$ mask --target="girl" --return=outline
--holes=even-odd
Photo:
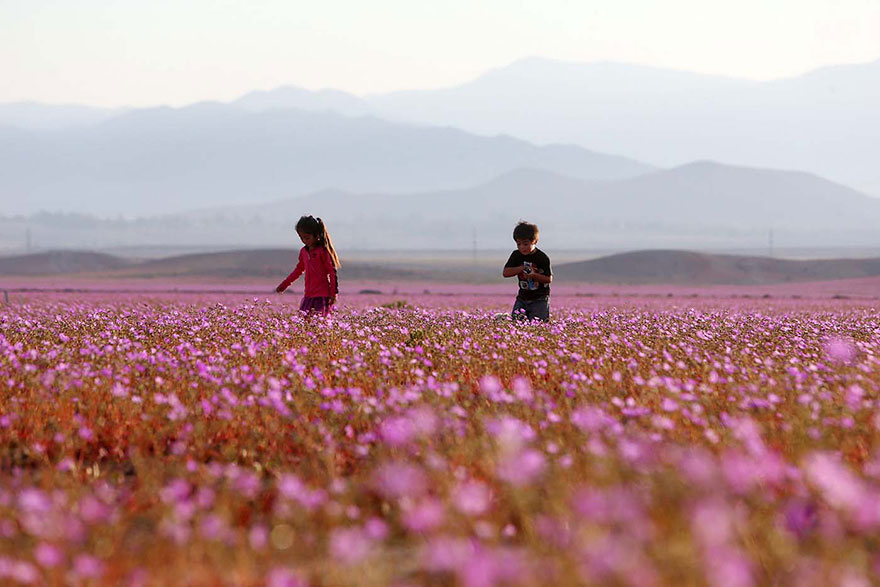
[[[309,314],[314,313],[328,314],[331,307],[335,304],[338,292],[337,270],[340,266],[339,259],[322,219],[303,215],[296,224],[296,232],[305,246],[300,250],[297,265],[293,270],[276,289],[280,294],[305,271],[304,295],[299,309]]]

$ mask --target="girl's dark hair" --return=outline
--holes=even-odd
[[[314,236],[316,240],[316,244],[324,246],[330,255],[332,261],[335,268],[341,267],[341,264],[334,248],[329,234],[321,218],[316,218],[312,216],[302,216],[297,223],[295,227],[296,231]]]

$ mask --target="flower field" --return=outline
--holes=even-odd
[[[870,301],[843,300],[555,297],[551,324],[518,324],[494,315],[512,305],[512,296],[347,296],[335,317],[306,319],[297,314],[295,296],[23,293],[0,308],[0,582],[31,584],[503,585],[598,584],[666,585],[866,585],[880,581],[880,316]]]

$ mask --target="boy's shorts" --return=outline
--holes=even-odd
[[[513,319],[526,320],[539,320],[544,322],[548,322],[550,313],[549,306],[549,297],[544,297],[534,300],[528,301],[517,298],[513,307],[512,314]]]

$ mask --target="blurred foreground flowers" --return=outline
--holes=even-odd
[[[331,319],[304,320],[289,308],[259,300],[248,302],[104,299],[75,303],[58,296],[1,308],[0,318],[0,581],[23,583],[252,583],[272,585],[430,583],[471,585],[580,583],[756,585],[765,584],[866,584],[880,580],[880,453],[877,440],[880,423],[880,319],[873,309],[852,304],[705,304],[699,309],[659,300],[616,307],[616,300],[592,299],[588,308],[558,304],[551,325],[523,325],[494,319],[495,307],[467,311],[420,306],[347,308]]]

